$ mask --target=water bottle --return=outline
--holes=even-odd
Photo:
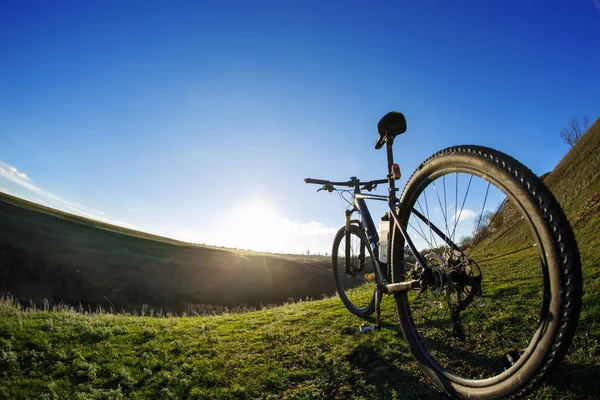
[[[381,218],[379,226],[379,261],[384,264],[387,264],[389,261],[389,248],[390,234],[389,230],[390,224],[390,219],[389,212],[386,212]]]

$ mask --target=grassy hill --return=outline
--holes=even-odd
[[[65,213],[0,193],[0,293],[9,293],[27,303],[30,299],[39,304],[43,298],[92,308],[139,309],[145,304],[155,308],[178,313],[194,311],[203,312],[242,306],[258,306],[271,303],[281,303],[291,298],[321,297],[325,293],[334,293],[334,288],[328,262],[258,253],[228,250],[195,245],[108,224]]]
[[[69,309],[54,311],[26,310],[7,297],[0,301],[0,398],[170,398],[227,399],[336,398],[340,399],[369,398],[435,399],[442,397],[427,382],[416,366],[397,326],[392,299],[384,299],[383,310],[384,326],[381,332],[363,335],[357,329],[362,321],[348,313],[338,299],[334,297],[316,301],[298,302],[247,313],[214,316],[163,318],[94,313],[79,313]],[[600,393],[600,250],[600,119],[545,179],[563,206],[574,228],[581,254],[584,279],[583,309],[577,335],[566,359],[553,376],[532,398],[593,399]]]

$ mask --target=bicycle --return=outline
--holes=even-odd
[[[389,112],[379,122],[376,149],[387,148],[387,175],[385,179],[361,182],[356,176],[345,182],[306,178],[305,183],[324,185],[319,189],[351,196],[345,213],[346,223],[335,235],[332,256],[332,269],[338,294],[347,309],[361,318],[376,313],[376,329],[381,329],[380,306],[383,294],[394,295],[397,313],[405,338],[419,366],[437,388],[454,397],[486,399],[524,396],[536,388],[564,357],[575,333],[581,308],[582,280],[579,253],[573,232],[559,204],[540,178],[512,157],[490,148],[471,145],[450,147],[436,153],[424,161],[409,179],[399,200],[394,182],[400,178],[400,168],[393,160],[392,146],[396,137],[406,131],[406,120],[401,112]],[[381,239],[366,204],[366,200],[387,201],[389,210],[380,222]],[[367,193],[385,182],[389,191],[386,196]],[[466,199],[475,189],[481,196]]]

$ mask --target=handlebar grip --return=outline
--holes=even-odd
[[[381,179],[379,180],[373,180],[372,183],[375,184],[381,184],[388,183],[388,179]]]
[[[310,178],[305,178],[304,181],[308,184],[320,184],[325,185],[330,183],[329,181],[325,180],[316,179]]]

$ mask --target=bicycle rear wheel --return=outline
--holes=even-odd
[[[457,397],[482,399],[518,397],[532,391],[564,356],[575,332],[581,306],[582,281],[579,254],[572,230],[560,206],[541,180],[516,160],[498,151],[478,146],[460,146],[446,149],[432,156],[420,166],[409,180],[401,198],[399,216],[409,235],[428,263],[427,269],[409,257],[403,258],[404,240],[396,228],[393,234],[393,282],[416,279],[429,273],[431,284],[427,288],[394,295],[405,336],[419,365],[439,389]],[[459,247],[453,247],[450,242],[458,242]]]
[[[345,227],[341,228],[337,233],[334,239],[332,253],[332,269],[336,288],[340,298],[348,310],[357,316],[364,317],[373,313],[374,309],[375,276],[374,259],[371,249],[363,232],[357,226],[351,225],[347,244]]]

